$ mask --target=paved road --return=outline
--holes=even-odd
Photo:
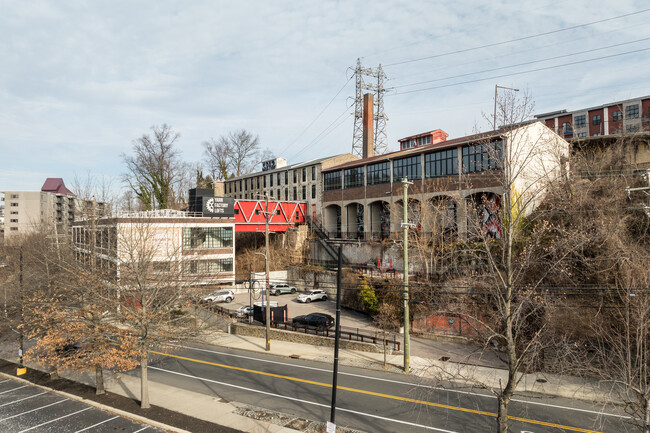
[[[105,412],[78,401],[69,399],[57,394],[44,391],[40,388],[16,380],[0,378],[0,431],[17,433],[28,432],[38,433],[53,432],[73,432],[77,433],[86,432],[106,432],[143,433],[164,432],[152,427],[136,423],[128,419]]]
[[[158,353],[153,359],[150,376],[152,380],[229,400],[237,401],[321,421],[329,419],[332,374],[330,365],[275,357],[227,349],[195,346],[182,348],[167,355]],[[486,393],[457,389],[441,389],[409,376],[342,367],[339,380],[337,424],[369,432],[456,432],[481,433],[494,430],[496,406],[496,399]],[[603,415],[600,409],[583,402],[559,399],[540,399],[533,400],[518,399],[511,404],[512,431],[519,433],[581,432],[585,433],[633,431],[624,429],[622,417],[613,414]]]

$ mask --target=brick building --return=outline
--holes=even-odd
[[[534,115],[538,120],[542,121],[559,135],[566,139],[581,138],[627,133],[627,134],[650,131],[650,96],[645,96],[572,111],[562,110]]]
[[[569,144],[539,121],[519,126],[450,140],[446,140],[447,135],[439,129],[400,140],[400,151],[353,161],[323,170],[323,228],[330,238],[384,240],[400,230],[402,214],[395,214],[396,205],[402,206],[402,177],[414,182],[409,191],[409,209],[417,209],[426,204],[440,204],[445,210],[446,228],[462,236],[466,236],[469,219],[476,217],[471,209],[482,206],[482,218],[487,214],[486,224],[490,223],[490,214],[499,203],[504,183],[503,179],[502,154],[510,151],[511,173],[520,173],[514,180],[514,189],[533,193],[544,187],[534,173],[543,172],[552,175],[564,171],[569,152]],[[497,236],[500,229],[498,225],[490,228]]]

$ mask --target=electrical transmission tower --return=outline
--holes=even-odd
[[[374,93],[374,137],[373,146],[375,154],[383,154],[388,152],[388,145],[386,129],[387,116],[384,111],[384,96],[385,92],[384,81],[386,77],[380,64],[377,68],[366,68],[361,65],[360,59],[357,59],[357,67],[353,70],[356,80],[355,105],[352,149],[352,153],[361,157],[363,150],[362,142],[363,138],[363,94],[369,92]]]

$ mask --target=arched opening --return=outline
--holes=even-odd
[[[324,210],[324,229],[329,236],[336,238],[341,238],[341,207],[337,205],[329,205]]]
[[[385,201],[377,201],[369,204],[369,217],[367,220],[366,224],[369,224],[370,232],[369,237],[374,240],[382,240],[388,238],[390,235],[390,212],[389,203]]]
[[[359,203],[351,203],[346,206],[346,214],[347,232],[346,237],[349,239],[364,239],[364,216],[364,206]]]
[[[455,237],[457,233],[457,202],[452,197],[446,196],[437,196],[429,199],[430,214],[431,212],[430,224],[434,225],[437,230],[441,232],[445,240],[449,240]]]

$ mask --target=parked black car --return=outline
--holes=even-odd
[[[330,328],[334,326],[334,318],[328,314],[320,313],[313,313],[308,315],[298,316],[293,319],[293,325],[305,327],[306,326],[315,327],[319,329],[323,329]]]

